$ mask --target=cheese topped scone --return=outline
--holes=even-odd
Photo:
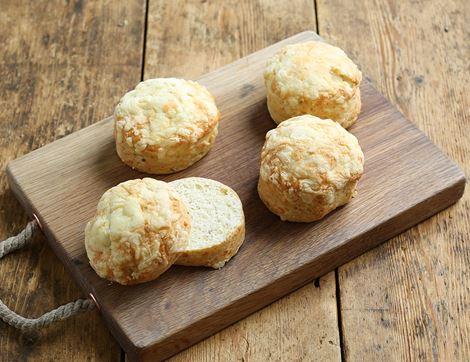
[[[364,155],[356,138],[337,123],[331,120],[323,119],[308,115],[304,115],[286,120],[267,133],[266,140],[261,153],[261,163],[258,187],[260,197],[270,211],[278,215],[282,220],[302,222],[310,222],[320,219],[336,208],[347,203],[355,195],[357,183],[363,173]]]
[[[176,180],[170,183],[179,194],[188,207],[192,222],[192,226],[188,244],[181,251],[181,256],[177,259],[176,264],[192,266],[208,266],[216,269],[223,267],[228,260],[237,253],[244,240],[245,232],[245,222],[242,204],[236,192],[229,187],[219,182],[209,179],[193,177]]]
[[[267,103],[270,114],[274,121],[278,123],[295,116],[309,114],[326,119],[331,119],[341,124],[344,128],[348,128],[357,120],[361,107],[361,102],[359,85],[362,79],[362,75],[358,68],[341,49],[322,42],[313,41],[290,45],[283,48],[268,61],[264,75],[267,92]]]
[[[126,285],[141,283],[155,279],[172,265],[179,255],[179,251],[186,246],[189,240],[190,226],[190,219],[187,208],[177,193],[167,183],[149,178],[143,178],[124,182],[106,191],[99,201],[95,216],[87,223],[85,231],[85,245],[90,264],[100,277]]]
[[[213,97],[207,89],[196,82],[173,78],[159,78],[143,81],[133,90],[124,95],[114,111],[116,151],[122,161],[131,167],[143,172],[155,174],[168,174],[187,168],[206,155],[211,148],[217,135],[220,115]]]

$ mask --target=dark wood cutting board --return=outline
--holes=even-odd
[[[305,32],[285,40],[224,67],[199,79],[214,95],[222,115],[219,135],[211,152],[191,168],[173,175],[158,178],[167,181],[189,176],[201,176],[215,179],[229,185],[241,196],[246,217],[246,240],[239,253],[222,269],[217,271],[203,268],[174,267],[155,281],[136,286],[124,287],[99,278],[88,264],[83,242],[85,224],[93,215],[99,198],[105,190],[125,180],[144,176],[121,163],[115,153],[111,118],[106,119],[11,162],[7,170],[12,190],[29,213],[37,216],[51,246],[87,294],[93,294],[110,329],[131,359],[159,360],[170,356],[270,303],[293,290],[339,266],[452,204],[460,198],[465,186],[465,175],[437,148],[365,80],[361,86],[363,106],[359,121],[350,130],[359,140],[365,154],[365,173],[359,184],[358,197],[319,222],[308,224],[282,222],[267,210],[259,199],[256,190],[259,167],[259,156],[266,132],[275,126],[267,111],[262,72],[267,59],[284,45],[320,38],[313,32]]]

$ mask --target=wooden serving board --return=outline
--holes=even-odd
[[[203,176],[223,182],[238,192],[243,203],[246,217],[246,240],[239,253],[222,269],[217,271],[204,268],[174,267],[153,282],[128,287],[112,284],[98,277],[88,264],[83,242],[85,224],[93,215],[99,198],[105,190],[125,180],[144,176],[121,163],[115,153],[111,117],[11,162],[7,170],[12,190],[30,214],[36,215],[52,247],[86,293],[93,295],[110,330],[132,359],[159,360],[170,356],[270,303],[293,290],[341,265],[457,201],[465,188],[465,175],[437,148],[366,81],[361,86],[363,107],[359,122],[349,130],[357,136],[365,154],[365,173],[359,184],[358,197],[317,223],[305,224],[282,222],[267,210],[258,197],[256,189],[259,167],[259,156],[266,132],[276,126],[267,112],[262,72],[267,58],[284,45],[319,38],[315,33],[305,32],[292,37],[224,67],[199,79],[214,95],[222,115],[219,135],[212,151],[204,159],[185,171],[159,178],[167,181],[189,176]]]

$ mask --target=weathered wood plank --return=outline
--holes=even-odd
[[[342,328],[346,360],[468,360],[470,356],[470,285],[468,277],[470,270],[469,223],[470,193],[467,187],[464,198],[456,205],[343,267],[339,271]],[[349,2],[337,0],[318,0],[319,34],[348,51],[383,93],[411,120],[419,127],[470,175],[470,139],[468,135],[470,101],[468,94],[470,52],[468,47],[470,14],[470,3],[466,1],[385,1]]]
[[[149,17],[146,48],[145,78],[168,76],[194,78],[298,32],[310,29],[315,30],[314,2],[301,0],[285,2],[261,1],[150,1],[149,5]],[[174,361],[195,360],[255,360],[280,359],[287,355],[297,358],[311,359],[315,356],[325,360],[338,360],[340,356],[339,349],[339,338],[337,325],[334,274],[330,273],[321,280],[318,289],[311,284],[242,321],[232,326],[176,356]],[[285,14],[295,18],[295,22],[289,21]]]
[[[2,49],[0,56],[0,169],[4,170],[10,160],[101,119],[111,113],[114,104],[125,91],[139,82],[141,71],[145,1],[125,2],[89,2],[78,1],[2,1],[0,15],[0,42]],[[0,359],[5,361],[28,360],[41,361],[120,360],[120,348],[107,331],[96,311],[47,328],[43,333],[22,335],[0,322]],[[7,257],[0,262],[0,294],[5,303],[26,316],[36,316],[58,305],[84,296],[39,234],[32,248]],[[2,239],[19,231],[27,221],[24,211],[8,189],[5,174],[0,172],[0,238]]]
[[[336,317],[336,299],[334,271],[327,275],[265,308],[215,335],[184,351],[170,360],[174,362],[195,361],[303,361],[315,360],[320,361],[331,361],[340,360],[340,350],[338,328]]]
[[[307,0],[296,0],[285,2],[278,2],[270,0],[220,0],[216,1],[196,0],[179,0],[173,1],[149,0],[149,15],[146,47],[145,78],[168,76],[195,78],[236,60],[253,52],[305,30],[315,30],[315,14],[313,1]]]

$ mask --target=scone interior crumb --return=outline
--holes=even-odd
[[[180,182],[175,188],[187,205],[192,220],[206,220],[206,222],[193,223],[190,234],[190,241],[186,249],[188,251],[206,248],[223,243],[230,232],[235,230],[239,227],[242,220],[240,218],[241,203],[237,195],[234,196],[234,191],[219,182],[216,190],[213,184],[209,183],[199,182],[193,186],[188,183]],[[194,192],[194,186],[197,190],[197,192]]]

